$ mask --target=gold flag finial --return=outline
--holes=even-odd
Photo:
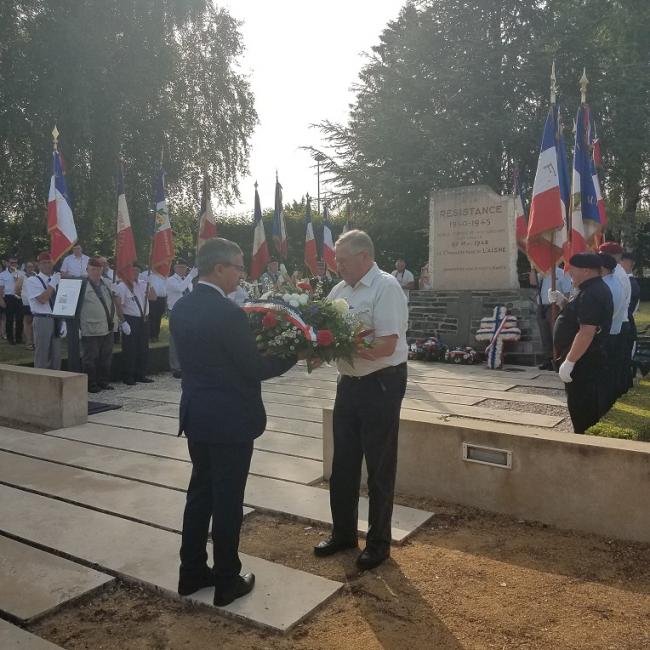
[[[586,75],[586,68],[583,68],[583,73],[581,78],[579,82],[581,93],[581,103],[585,104],[586,102],[587,88],[589,81]]]
[[[55,125],[51,133],[52,133],[53,139],[54,149],[56,150],[57,149],[59,133],[57,126]]]
[[[550,84],[550,100],[552,105],[556,104],[557,87],[556,80],[555,63],[554,59],[552,63],[552,68],[550,78],[551,83]]]

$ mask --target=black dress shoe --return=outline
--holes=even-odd
[[[125,379],[123,383],[130,386],[136,385],[136,381],[133,379]]]
[[[178,589],[178,594],[185,596],[189,595],[204,588],[214,586],[215,580],[212,570],[206,567],[204,571],[197,575],[186,575],[180,574],[179,578]]]
[[[255,581],[255,577],[253,573],[249,573],[242,576],[237,576],[237,577],[233,585],[225,589],[219,589],[215,588],[213,603],[216,606],[225,606],[231,603],[235,600],[251,592],[254,586]]]
[[[553,365],[551,361],[546,361],[538,366],[538,369],[543,370],[554,370]]]
[[[182,374],[181,371],[173,371],[172,376],[176,379],[180,379],[182,378]]]
[[[136,382],[139,383],[154,383],[154,380],[150,378],[146,377],[138,377],[140,378],[136,378]]]
[[[88,388],[88,392],[91,393],[97,393],[101,392],[102,388],[98,385],[90,385]]]
[[[104,390],[114,390],[114,387],[111,385],[107,383],[99,383],[100,388]]]
[[[340,539],[333,537],[320,541],[314,548],[314,554],[318,557],[327,557],[347,549],[358,548],[358,541],[355,539]]]
[[[362,570],[369,570],[379,565],[390,557],[390,549],[382,550],[378,549],[366,548],[359,556],[356,562],[358,567]]]

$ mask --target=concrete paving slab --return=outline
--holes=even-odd
[[[63,650],[61,647],[43,639],[27,631],[4,620],[0,619],[0,648],[3,650]]]
[[[88,416],[88,421],[94,423],[126,428],[133,429],[139,429],[176,436],[178,433],[178,407],[175,407],[176,411],[173,416],[163,417],[153,417],[149,414],[145,415],[131,411],[117,410],[109,411]]]
[[[51,437],[52,444],[46,446],[39,442],[40,434],[31,434],[0,427],[0,449],[55,463],[68,463],[67,457],[72,457],[78,467],[94,472],[101,472],[117,477],[185,491],[189,478],[189,466],[184,461],[144,455],[117,449],[109,449]],[[329,503],[329,491],[318,488],[250,474],[247,482],[244,503],[251,507],[281,513],[307,521],[332,525]],[[402,542],[433,514],[395,504],[393,512],[393,541]],[[359,531],[364,534],[367,530],[368,499],[362,496],[359,501]],[[140,505],[137,518],[157,524],[160,520],[156,507],[145,512]],[[80,497],[71,496],[70,500],[80,501]],[[91,480],[84,476],[82,480]],[[73,493],[83,492],[79,489]],[[172,528],[173,524],[164,526]]]
[[[24,622],[52,611],[63,604],[102,587],[115,579],[110,576],[6,537],[0,535],[0,611]],[[1,470],[0,474],[5,481],[5,472]]]
[[[3,483],[111,513],[172,531],[180,532],[182,528],[182,519],[186,496],[183,486],[166,487],[148,484],[137,481],[61,464],[47,460],[0,451],[0,474]],[[254,511],[246,505],[243,509],[244,517]]]
[[[176,598],[180,535],[6,486],[0,486],[0,528],[6,533],[103,568],[107,571],[131,580],[159,588]],[[336,593],[342,584],[240,553],[244,572],[253,571],[256,575],[256,586],[251,593],[220,610],[246,621],[281,631],[287,631]],[[205,589],[193,595],[188,599],[211,606],[213,589]]]
[[[139,430],[114,427],[96,428],[83,425],[49,432],[43,435],[100,446],[106,450],[118,449],[171,459],[180,460],[190,464],[190,459],[186,440],[178,437],[155,435],[149,432]],[[313,483],[322,478],[322,465],[320,461],[264,451],[254,449],[250,471],[253,474],[308,484]],[[84,450],[78,447],[77,452],[83,455]],[[78,464],[70,460],[71,464]]]

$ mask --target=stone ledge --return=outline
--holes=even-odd
[[[650,543],[650,511],[646,497],[650,492],[650,443],[580,435],[496,422],[481,421],[468,418],[422,413],[415,418],[401,419],[400,428],[396,491],[404,494],[429,497],[570,529],[633,541]],[[510,469],[463,460],[463,443],[509,451],[513,455]],[[324,477],[329,478],[331,471],[332,445],[332,409],[323,409]]]

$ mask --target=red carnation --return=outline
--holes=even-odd
[[[311,291],[311,284],[308,282],[301,282],[297,284],[297,287],[304,290]]]
[[[278,320],[276,316],[273,312],[267,312],[265,316],[263,317],[262,322],[262,327],[265,329],[269,329],[274,327],[278,324]]]
[[[333,333],[329,330],[326,329],[318,331],[317,336],[317,341],[319,345],[323,346],[327,346],[332,344],[334,340]]]

